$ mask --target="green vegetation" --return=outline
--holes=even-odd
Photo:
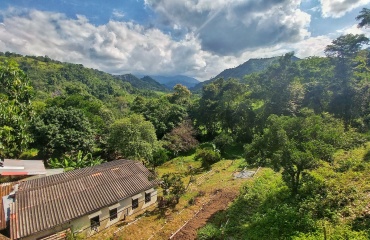
[[[331,164],[320,160],[316,169],[306,173],[303,177],[303,182],[299,193],[292,198],[290,190],[284,181],[281,173],[266,169],[261,170],[255,181],[248,181],[241,190],[240,195],[227,211],[218,213],[205,227],[199,230],[198,235],[201,239],[224,239],[228,237],[239,239],[362,239],[370,239],[370,223],[368,201],[370,163],[367,158],[370,147],[367,143],[366,147],[360,147],[350,151],[341,150],[336,152]]]
[[[53,158],[49,159],[48,164],[49,167],[54,168],[62,168],[66,170],[64,171],[68,171],[86,167],[98,165],[104,162],[102,159],[98,158],[93,158],[92,154],[90,153],[87,154],[83,156],[83,152],[79,150],[77,154],[73,153],[68,155],[64,155],[63,157],[59,158]]]
[[[120,158],[130,158],[142,161],[153,170],[162,164],[160,174],[169,184],[165,188],[177,202],[184,188],[180,176],[167,174],[173,173],[173,169],[166,169],[166,160],[181,169],[189,170],[186,177],[190,179],[194,172],[202,172],[218,164],[222,157],[234,160],[244,154],[243,167],[266,167],[254,182],[248,182],[241,191],[241,195],[229,210],[216,216],[211,223],[199,231],[199,239],[223,239],[230,236],[240,239],[312,239],[319,238],[336,239],[345,238],[364,239],[369,237],[369,184],[370,156],[368,144],[370,131],[370,51],[362,48],[370,42],[366,36],[347,34],[339,37],[326,47],[326,57],[312,57],[300,60],[294,57],[294,53],[288,53],[278,58],[254,62],[265,62],[260,65],[252,64],[250,72],[242,80],[218,78],[204,85],[200,94],[191,93],[185,86],[175,85],[172,92],[168,92],[164,87],[148,77],[139,79],[132,75],[115,76],[79,65],[54,61],[47,57],[23,56],[7,52],[0,55],[0,158],[19,157],[44,159],[51,167],[77,168],[99,164],[101,160],[111,161]],[[360,27],[369,25],[369,9],[363,9],[358,17]],[[188,169],[189,162],[195,165]]]
[[[30,103],[32,91],[32,87],[29,86],[29,81],[26,75],[20,70],[15,62],[10,61],[0,65],[0,86],[1,84],[0,94],[0,159],[10,156],[11,157],[17,157],[27,148],[29,143],[32,142],[31,134],[28,130],[33,115],[32,112],[32,107]]]

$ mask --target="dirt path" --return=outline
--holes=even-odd
[[[173,236],[172,240],[188,240],[196,239],[196,234],[198,229],[204,226],[211,217],[218,211],[225,210],[228,206],[237,196],[239,192],[238,190],[232,190],[224,189],[222,190],[218,190],[216,193],[208,203],[204,205],[202,210],[198,212],[199,213],[193,217],[182,229]]]

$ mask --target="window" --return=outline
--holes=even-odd
[[[147,203],[151,201],[151,192],[147,193],[145,193],[145,203]]]
[[[138,198],[136,199],[132,199],[132,209],[134,209],[138,208]]]
[[[111,221],[117,218],[117,208],[116,208],[109,210],[110,220]]]
[[[97,216],[90,219],[90,221],[91,229],[93,230],[97,230],[100,225],[100,220],[99,216]]]

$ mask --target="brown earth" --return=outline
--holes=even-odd
[[[205,225],[210,218],[218,211],[225,210],[228,206],[238,195],[238,191],[233,190],[219,189],[212,197],[210,201],[204,205],[202,209],[179,231],[170,239],[177,240],[189,240],[196,239],[197,234],[197,230]]]

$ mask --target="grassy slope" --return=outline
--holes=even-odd
[[[318,169],[305,176],[305,180],[300,195],[292,199],[279,174],[267,169],[253,182],[249,181],[243,187],[242,194],[226,212],[217,214],[209,224],[198,232],[200,239],[223,239],[228,236],[237,239],[324,239],[324,235],[328,239],[370,239],[370,233],[370,143],[365,146],[351,151],[338,151],[333,164],[322,163]]]
[[[117,233],[118,239],[148,239],[152,236],[152,239],[167,239],[188,220],[192,218],[197,211],[209,200],[217,189],[227,189],[238,192],[243,183],[249,180],[239,179],[234,180],[232,173],[238,170],[243,163],[242,159],[236,160],[223,160],[213,165],[211,171],[204,171],[200,169],[194,176],[196,181],[190,185],[185,194],[180,198],[180,202],[172,209],[170,208],[162,212],[154,208],[150,209],[140,216],[136,216],[139,220],[129,226],[122,222],[103,231],[93,237],[93,239],[106,239],[112,237],[113,233],[123,226],[125,226]],[[194,155],[179,157],[168,162],[157,169],[160,176],[169,172],[174,172],[183,174],[183,181],[186,187],[189,181],[188,168],[190,165],[194,168],[200,168],[200,162],[194,161]],[[135,217],[127,220],[133,221]],[[159,188],[159,196],[161,191]]]

